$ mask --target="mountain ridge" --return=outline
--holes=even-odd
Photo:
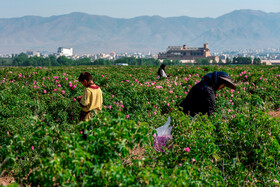
[[[236,10],[215,18],[195,18],[186,16],[172,17],[165,18],[160,16],[140,16],[132,18],[114,18],[107,16],[92,15],[79,12],[74,12],[67,14],[47,17],[35,16],[26,16],[18,18],[0,18],[0,54],[24,52],[27,50],[54,51],[60,46],[74,48],[74,52],[78,54],[106,52],[114,51],[117,52],[155,52],[164,51],[169,45],[181,45],[186,44],[191,47],[203,46],[203,43],[209,43],[210,50],[225,50],[248,49],[279,48],[280,44],[280,38],[278,37],[280,33],[280,13],[268,13],[256,10]]]

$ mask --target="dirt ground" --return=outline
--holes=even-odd
[[[0,185],[1,185],[5,186],[14,182],[15,182],[15,181],[13,177],[0,177]]]
[[[269,112],[269,115],[273,117],[273,118],[277,118],[280,119],[280,110],[276,111],[273,111]]]

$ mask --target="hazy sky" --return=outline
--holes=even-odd
[[[201,17],[210,17],[214,18],[230,12],[234,10],[244,9],[261,10],[267,12],[280,12],[280,0],[0,0],[0,18],[21,17],[27,15],[33,15],[47,17],[54,15],[59,15],[74,12],[81,12],[96,15],[106,15],[111,17],[124,18],[130,18],[145,15],[158,15],[164,17],[180,16]]]

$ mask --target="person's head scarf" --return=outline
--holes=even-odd
[[[166,66],[165,64],[161,64],[160,68],[164,70]]]
[[[219,89],[220,85],[224,84],[226,86],[230,88],[235,89],[236,87],[234,83],[232,81],[229,76],[226,72],[221,71],[219,72],[215,71],[212,73],[210,73],[204,76],[202,80],[203,81],[207,81],[211,83],[213,87],[213,88],[215,91]]]

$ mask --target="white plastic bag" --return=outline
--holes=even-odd
[[[170,127],[171,118],[169,116],[168,119],[166,123],[162,126],[156,129],[157,133],[157,136],[170,136],[171,134],[172,127]]]
[[[168,119],[166,123],[162,126],[156,129],[158,135],[154,134],[155,141],[154,142],[154,146],[153,146],[156,151],[164,152],[166,147],[168,150],[171,146],[170,141],[171,138],[172,140],[171,130],[172,132],[172,127],[170,125],[171,120],[169,116]]]

